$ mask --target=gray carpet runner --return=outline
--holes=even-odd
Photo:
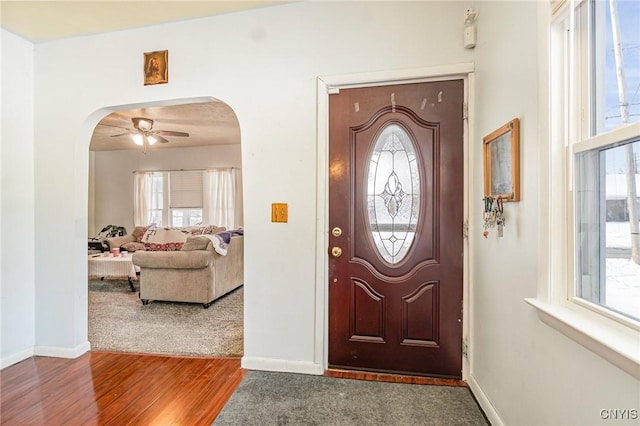
[[[324,426],[375,425],[413,426],[418,425],[488,425],[487,421],[468,388],[458,387],[419,385],[341,379],[329,377],[254,371],[249,371],[213,424],[217,426],[234,425],[320,425]]]

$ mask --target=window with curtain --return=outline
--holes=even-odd
[[[152,224],[156,226],[169,226],[176,227],[206,225],[224,226],[228,229],[234,229],[237,225],[235,221],[237,200],[236,177],[236,171],[232,168],[223,168],[203,171],[174,171],[152,172],[136,172],[135,176],[134,205],[134,221],[136,226],[146,226]]]

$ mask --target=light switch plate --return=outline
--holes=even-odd
[[[272,222],[278,222],[283,223],[288,222],[288,203],[272,203]]]

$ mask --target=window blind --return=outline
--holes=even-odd
[[[203,174],[201,171],[187,172],[173,172],[169,173],[169,186],[170,190],[169,199],[169,208],[203,208]]]

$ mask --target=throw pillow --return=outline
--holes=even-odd
[[[206,235],[209,234],[214,234],[226,230],[226,227],[220,227],[212,225],[208,226],[207,226],[202,229],[202,234]]]
[[[144,251],[145,247],[143,243],[139,242],[130,242],[121,246],[121,248],[127,251],[132,252],[138,251],[140,250]]]
[[[179,251],[184,243],[191,234],[190,231],[183,228],[166,228],[150,227],[145,233],[142,239],[146,251]]]
[[[200,236],[193,236],[189,237],[180,250],[183,251],[206,250],[206,249],[210,242],[208,238]]]
[[[139,227],[135,227],[132,233],[132,235],[136,238],[136,242],[142,242],[142,240],[146,232],[151,226],[141,227],[143,226],[137,226]]]

